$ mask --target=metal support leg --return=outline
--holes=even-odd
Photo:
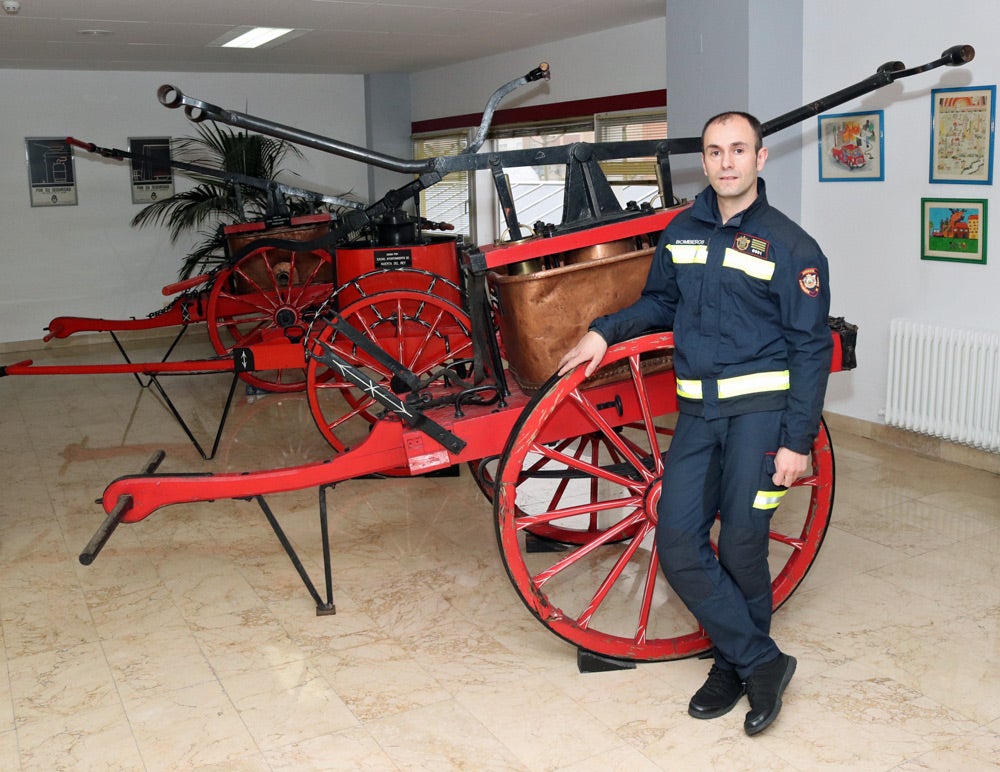
[[[332,592],[332,578],[330,552],[328,534],[325,488],[331,486],[321,486],[319,494],[320,500],[320,521],[323,538],[323,550],[326,587],[326,600],[321,597],[294,549],[263,496],[255,496],[256,500],[286,553],[296,570],[310,595],[316,603],[317,615],[331,615],[336,613]]]
[[[156,375],[150,377],[149,385],[153,386],[164,402],[168,410],[173,416],[200,455],[205,460],[212,460],[216,455],[224,428],[229,414],[239,378],[239,373],[234,373],[216,432],[210,454],[206,453],[188,425],[176,407],[170,399]]]
[[[132,375],[143,390],[152,386],[159,395],[167,408],[191,442],[201,457],[205,460],[212,460],[216,455],[221,439],[222,433],[230,411],[239,375],[234,374],[213,443],[211,453],[206,453],[202,446],[195,437],[191,429],[167,394],[165,389],[156,375],[150,375],[148,381],[144,382],[137,372]],[[187,331],[187,325],[183,325],[163,356],[160,362],[166,362]],[[126,362],[132,365],[132,361],[120,340],[112,330],[108,332]]]
[[[178,333],[164,354],[160,361],[166,362],[187,331],[187,325],[182,325]],[[133,363],[126,350],[118,337],[112,329],[109,334],[127,364]],[[132,373],[141,388],[147,388],[150,384],[155,376],[151,377],[149,382],[143,383],[138,373]]]

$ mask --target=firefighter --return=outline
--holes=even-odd
[[[768,204],[764,181],[758,177],[767,159],[759,120],[743,112],[727,112],[707,120],[702,135],[702,165],[709,184],[689,209],[677,215],[660,236],[643,293],[633,306],[594,320],[588,331],[560,361],[560,374],[582,364],[588,376],[596,370],[609,345],[655,329],[673,329],[679,415],[665,464],[656,538],[660,564],[669,583],[713,641],[715,659],[705,683],[691,699],[687,712],[695,718],[710,719],[729,713],[746,693],[750,708],[743,723],[746,734],[755,735],[774,723],[796,666],[795,658],[782,652],[770,636],[772,597],[768,562],[769,522],[789,486],[809,469],[809,453],[818,430],[832,354],[832,338],[826,323],[829,309],[828,265],[820,247],[803,229]],[[718,514],[720,522],[717,558],[708,535]]]

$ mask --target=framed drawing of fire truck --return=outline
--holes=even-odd
[[[884,149],[883,110],[868,111],[820,116],[818,122],[819,181],[884,181]]]
[[[986,264],[987,228],[987,199],[955,199],[921,198],[922,227],[921,232],[921,258],[925,260],[940,260]]]
[[[992,184],[996,85],[984,87],[964,87],[933,89],[931,95],[930,183]]]

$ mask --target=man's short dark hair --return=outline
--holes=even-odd
[[[704,152],[704,138],[708,128],[715,123],[721,123],[736,117],[745,119],[753,130],[755,135],[755,153],[760,151],[763,146],[763,135],[761,123],[756,117],[746,112],[738,111],[727,111],[718,114],[708,119],[704,124],[701,136],[702,144],[702,152]]]

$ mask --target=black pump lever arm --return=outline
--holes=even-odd
[[[344,198],[292,186],[272,180],[258,178],[235,172],[190,163],[171,158],[163,159],[139,152],[133,152],[111,147],[104,147],[72,137],[66,137],[67,143],[105,158],[116,160],[123,160],[127,159],[143,161],[151,164],[166,163],[173,168],[193,174],[210,177],[265,191],[270,191],[319,203],[325,203],[348,209],[358,209],[364,207],[361,203]]]
[[[169,108],[184,106],[188,117],[193,121],[211,120],[247,129],[390,170],[416,174],[435,172],[441,176],[456,171],[484,170],[500,164],[504,168],[566,163],[582,143],[529,150],[500,151],[496,153],[471,153],[411,160],[390,156],[249,115],[230,111],[183,94],[176,86],[162,85],[157,92],[160,103]],[[971,45],[961,44],[946,49],[939,58],[911,69],[897,61],[887,62],[868,78],[763,123],[764,135],[771,134],[903,78],[944,66],[961,66],[973,60],[976,52]],[[702,149],[700,137],[619,141],[611,143],[592,143],[589,150],[597,161],[654,156],[664,152],[671,154],[699,153]],[[548,69],[538,68],[546,74],[537,77],[547,77]]]
[[[881,65],[872,76],[820,99],[765,122],[761,125],[764,135],[768,135],[837,106],[845,102],[890,84],[900,79],[928,71],[943,66],[961,66],[973,60],[975,53],[973,46],[966,44],[953,46],[945,50],[939,58],[919,66],[908,68],[900,61],[891,61]]]

